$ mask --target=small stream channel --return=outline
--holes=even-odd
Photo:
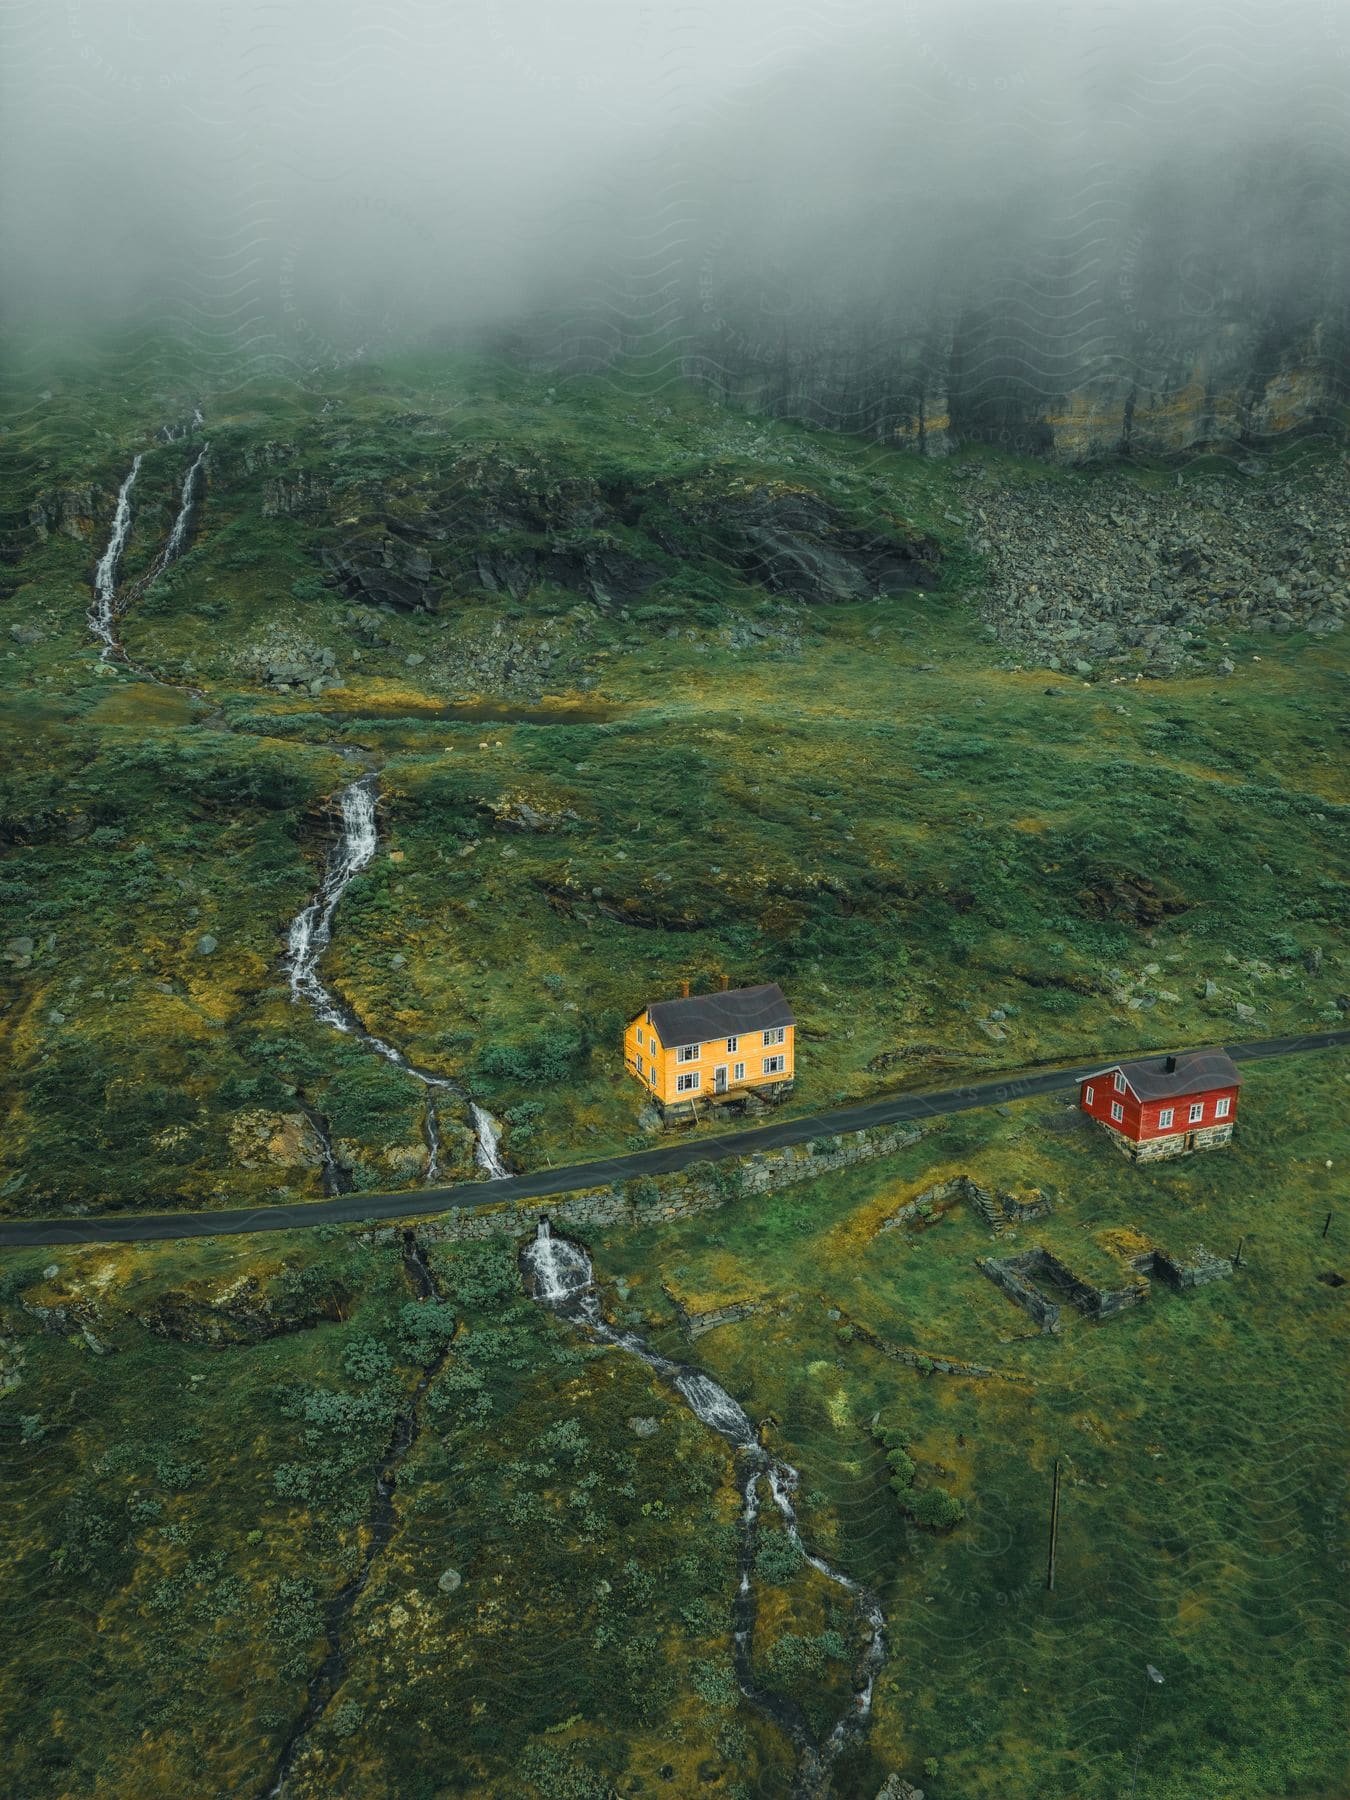
[[[310,1678],[304,1706],[283,1744],[274,1775],[263,1793],[267,1800],[280,1800],[288,1778],[313,1729],[330,1704],[346,1673],[344,1633],[357,1600],[367,1585],[374,1563],[390,1544],[397,1522],[394,1503],[398,1467],[420,1435],[421,1403],[427,1389],[443,1367],[449,1353],[448,1343],[425,1365],[409,1399],[398,1415],[376,1479],[375,1493],[366,1522],[366,1544],[357,1572],[327,1603],[324,1626],[327,1651]],[[440,1299],[440,1293],[413,1231],[403,1232],[403,1266],[409,1282],[419,1300]]]
[[[338,904],[350,883],[371,862],[379,843],[375,816],[379,778],[367,772],[338,794],[341,828],[330,851],[323,880],[315,896],[291,923],[284,962],[293,1001],[308,1001],[321,1023],[354,1036],[383,1058],[421,1083],[426,1093],[423,1127],[427,1150],[424,1184],[433,1184],[441,1173],[442,1140],[437,1102],[442,1095],[451,1094],[465,1111],[473,1132],[477,1164],[490,1179],[505,1178],[510,1172],[499,1150],[499,1125],[484,1108],[473,1101],[459,1083],[416,1066],[401,1050],[367,1030],[353,1010],[322,983],[317,968],[329,945]],[[342,1191],[343,1172],[325,1126],[319,1133],[324,1159],[325,1185],[332,1192]]]
[[[697,1419],[732,1446],[742,1506],[738,1588],[732,1605],[733,1659],[738,1682],[746,1698],[787,1733],[800,1758],[794,1794],[802,1800],[828,1792],[830,1768],[840,1751],[863,1734],[871,1717],[876,1675],[886,1659],[885,1619],[873,1594],[804,1545],[793,1500],[800,1476],[792,1465],[765,1450],[741,1405],[705,1372],[659,1355],[636,1332],[615,1330],[602,1318],[591,1261],[581,1244],[553,1233],[548,1218],[541,1218],[535,1239],[521,1252],[521,1265],[534,1299],[579,1330],[637,1356],[676,1393]],[[755,1606],[752,1579],[763,1485],[792,1539],[812,1568],[849,1595],[866,1644],[855,1665],[853,1702],[822,1740],[815,1735],[800,1708],[788,1698],[765,1691],[754,1681],[752,1655]]]

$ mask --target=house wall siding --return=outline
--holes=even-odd
[[[1208,1141],[1211,1133],[1222,1133],[1212,1141],[1227,1142],[1237,1113],[1239,1089],[1231,1086],[1191,1093],[1170,1099],[1140,1102],[1130,1089],[1121,1095],[1115,1089],[1111,1072],[1080,1084],[1080,1108],[1116,1133],[1136,1142],[1160,1144],[1167,1140],[1169,1148],[1156,1150],[1154,1154],[1180,1154],[1185,1148],[1184,1140],[1189,1133],[1203,1134]],[[1193,1123],[1189,1117],[1192,1103],[1203,1105],[1202,1117]],[[1123,1118],[1118,1121],[1111,1118],[1111,1102],[1122,1104]],[[1172,1108],[1172,1123],[1166,1127],[1159,1124],[1160,1114]],[[1220,1119],[1217,1109],[1219,1100],[1228,1099],[1228,1115]],[[1090,1102],[1086,1096],[1090,1088],[1093,1096]]]
[[[785,1026],[783,1044],[764,1046],[762,1029],[739,1032],[736,1052],[727,1052],[725,1037],[702,1043],[698,1059],[681,1063],[677,1058],[678,1045],[662,1046],[653,1057],[650,1048],[653,1038],[649,1014],[645,1011],[627,1026],[624,1041],[625,1066],[630,1074],[641,1080],[648,1093],[665,1107],[713,1096],[715,1072],[719,1065],[727,1066],[728,1093],[792,1082],[795,1074],[795,1027]],[[700,1075],[698,1088],[691,1091],[678,1091],[678,1076],[694,1072]],[[763,1073],[763,1059],[782,1055],[786,1059],[782,1071]],[[638,1076],[636,1058],[643,1055],[645,1069],[657,1068],[657,1084],[652,1086],[646,1074]],[[735,1064],[744,1062],[746,1073],[742,1081],[734,1080]],[[637,1044],[637,1029],[643,1029],[644,1047]]]

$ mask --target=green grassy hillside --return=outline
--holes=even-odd
[[[421,1090],[291,1004],[279,969],[287,925],[315,887],[335,825],[331,796],[363,769],[379,770],[381,851],[344,897],[325,976],[370,1028],[505,1116],[507,1152],[518,1167],[630,1141],[642,1101],[619,1067],[621,1021],[681,981],[781,982],[802,1019],[797,1109],[947,1071],[1301,1028],[1340,1018],[1345,782],[1336,729],[1345,662],[1337,635],[1222,631],[1164,680],[1145,646],[1101,660],[1088,680],[1027,665],[984,620],[985,570],[954,511],[974,474],[1024,498],[1047,480],[1041,469],[983,457],[928,464],[868,444],[730,416],[686,395],[443,362],[336,373],[315,391],[254,381],[205,393],[142,363],[127,392],[86,368],[17,396],[9,436],[0,900],[6,969],[0,1191],[14,1212],[316,1195],[320,1168],[303,1107],[324,1115],[357,1186],[415,1184],[421,1165]],[[141,448],[119,625],[131,666],[98,662],[84,614],[119,480]],[[211,444],[188,554],[141,589],[168,534],[182,474],[204,440]],[[1295,456],[1286,479],[1320,505],[1340,463]],[[1239,474],[1209,465],[1187,478],[1207,513]],[[1089,505],[1116,471],[1053,478]],[[450,1118],[447,1167],[468,1172],[471,1137]],[[156,443],[201,400],[202,431]],[[1134,487],[1181,502],[1145,467]]]

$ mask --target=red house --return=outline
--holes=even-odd
[[[1219,1047],[1116,1063],[1080,1079],[1081,1109],[1108,1130],[1118,1147],[1134,1160],[1154,1160],[1222,1146],[1231,1140],[1242,1078],[1228,1054]]]

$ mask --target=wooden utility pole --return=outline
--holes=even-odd
[[[1047,1590],[1053,1592],[1055,1587],[1057,1544],[1059,1521],[1061,1474],[1060,1462],[1057,1458],[1054,1465],[1050,1536],[1047,1575]]]
[[[1329,1212],[1326,1216],[1323,1229],[1321,1236],[1324,1240],[1326,1238],[1333,1215]]]

